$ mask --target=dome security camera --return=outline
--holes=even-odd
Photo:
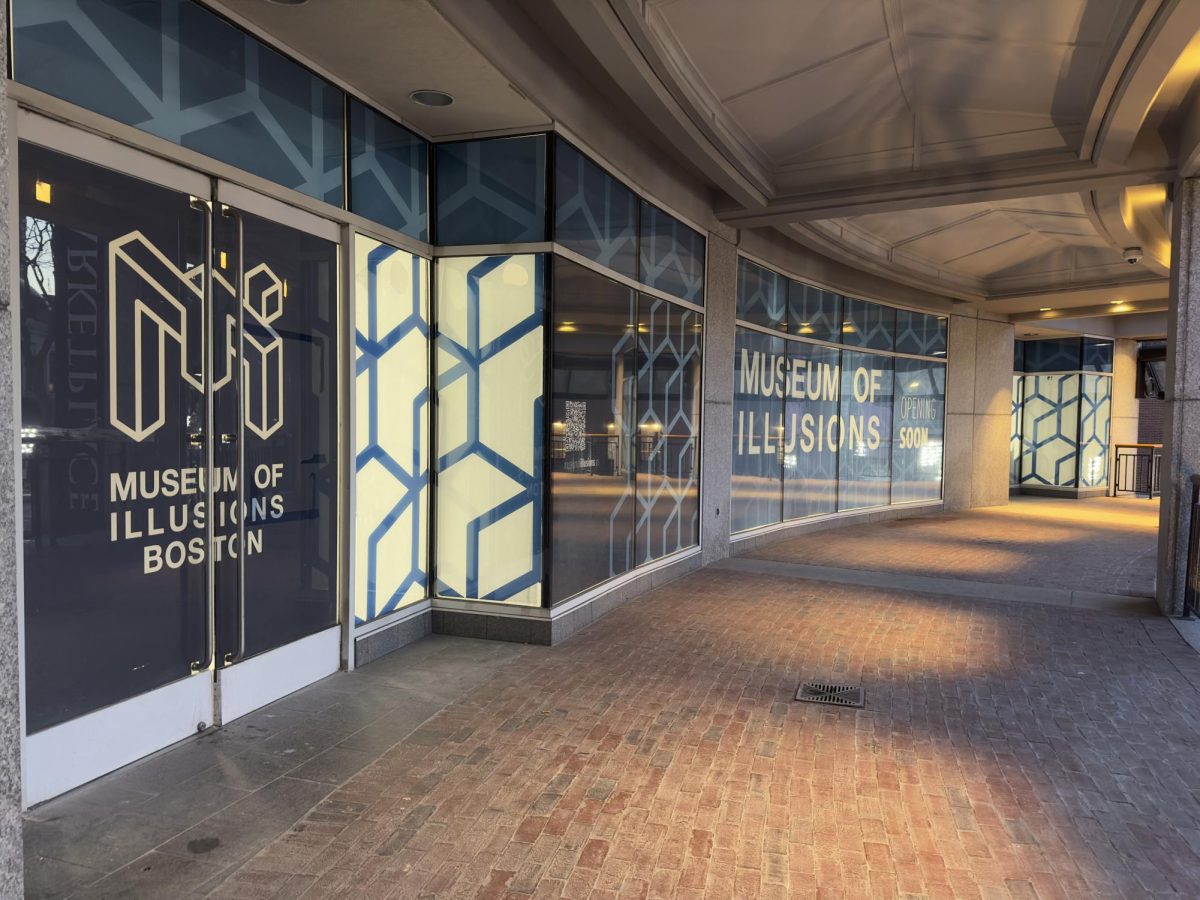
[[[1133,247],[1124,249],[1122,256],[1125,261],[1131,265],[1135,265],[1142,260],[1144,255],[1141,247]]]

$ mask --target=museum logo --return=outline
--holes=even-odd
[[[111,425],[135,441],[143,441],[166,423],[168,390],[174,375],[167,372],[167,343],[177,346],[179,354],[179,378],[200,393],[204,392],[204,265],[184,272],[139,231],[133,231],[109,242],[109,404]],[[282,314],[285,285],[265,263],[249,268],[242,277],[241,303],[246,315],[242,338],[241,370],[245,427],[264,440],[283,425],[283,340],[271,325]],[[213,391],[230,384],[239,365],[236,316],[228,315],[212,329],[215,343],[223,352],[214,353]],[[236,301],[238,291],[220,270],[213,267],[213,293],[222,292]]]

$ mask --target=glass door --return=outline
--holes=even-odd
[[[226,183],[219,183],[214,221],[214,339],[213,442],[216,502],[214,546],[215,620],[221,721],[226,722],[336,670],[340,661],[340,635],[337,623],[339,470],[338,457],[337,303],[339,271],[338,229],[334,224]]]
[[[22,114],[18,158],[24,581],[25,803],[40,802],[214,724],[223,724],[339,668],[338,575],[338,228],[325,220],[30,114]]]

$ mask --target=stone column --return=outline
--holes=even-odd
[[[1165,387],[1159,550],[1157,580],[1157,600],[1164,613],[1174,615],[1182,613],[1186,572],[1188,529],[1190,517],[1191,475],[1200,471],[1200,229],[1198,219],[1198,201],[1200,197],[1200,179],[1190,178],[1176,183],[1173,210],[1172,260],[1167,345],[1167,383]]]
[[[1111,447],[1117,444],[1136,443],[1138,432],[1138,402],[1136,398],[1137,376],[1137,341],[1126,339],[1119,339],[1114,342],[1109,466],[1109,477],[1111,478],[1114,459]]]
[[[1014,328],[1011,324],[961,315],[951,315],[949,328],[943,496],[946,510],[1005,504],[1008,498]]]
[[[5,650],[0,655],[0,897],[19,897],[23,895],[23,869],[21,803],[21,728],[18,597],[17,584],[20,550],[15,540],[18,503],[15,485],[18,454],[13,362],[15,358],[16,303],[11,294],[10,249],[17,235],[10,234],[9,202],[10,166],[16,162],[9,158],[10,128],[16,125],[7,120],[8,102],[4,79],[0,79],[0,247],[4,248],[0,256],[0,646]],[[7,51],[7,27],[4,6],[0,6],[0,45]]]
[[[708,254],[706,284],[701,459],[701,534],[703,563],[708,564],[729,556],[730,524],[729,518],[732,472],[734,346],[737,280],[737,252],[734,243],[711,232],[708,236]]]

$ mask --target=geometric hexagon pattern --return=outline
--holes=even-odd
[[[437,488],[435,563],[437,596],[540,606],[542,597],[542,505],[544,466],[544,380],[545,256],[529,254],[440,258],[437,264],[436,408]]]
[[[60,0],[26,0],[13,6],[14,79],[114,119],[336,205],[342,203],[343,93],[326,81],[192,0],[158,0],[154,3]]]
[[[700,381],[703,315],[694,311],[644,294],[639,296],[638,337],[638,512],[636,528],[636,562],[644,563],[699,543],[698,464]]]
[[[1064,487],[1102,487],[1108,482],[1108,452],[1111,424],[1111,375],[1070,372],[1058,374],[1019,374],[1014,377],[1013,400],[1013,425],[1010,437],[1010,483],[1031,484]]]
[[[1105,486],[1108,480],[1108,453],[1111,423],[1111,399],[1112,379],[1106,375],[1084,374],[1082,378],[1079,446],[1080,450],[1080,486],[1089,487]]]
[[[428,260],[358,234],[355,239],[356,274],[355,457],[355,617],[360,624],[426,598],[429,486],[428,450],[429,382]]]
[[[1022,438],[1021,483],[1068,487],[1076,487],[1076,473],[1079,403],[1079,373],[1049,375],[1025,375],[1022,417]]]

